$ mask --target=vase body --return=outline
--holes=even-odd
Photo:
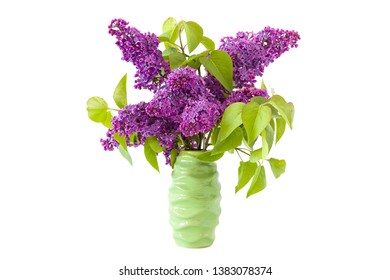
[[[173,236],[177,245],[189,248],[199,248],[208,247],[213,244],[215,237],[215,229],[219,222],[219,217],[221,212],[220,203],[221,198],[220,191],[220,184],[218,178],[218,173],[216,163],[199,160],[198,156],[204,152],[200,151],[181,151],[176,160],[172,174],[172,183],[169,192],[169,200],[170,222],[173,229]]]

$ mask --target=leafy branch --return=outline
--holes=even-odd
[[[246,104],[239,102],[229,105],[226,109],[223,115],[217,137],[212,149],[208,156],[204,156],[204,160],[214,161],[221,154],[227,151],[234,149],[240,158],[240,165],[238,169],[238,182],[236,186],[236,192],[240,191],[244,186],[251,182],[247,193],[247,197],[263,190],[266,186],[266,174],[264,166],[264,162],[268,162],[275,178],[277,178],[285,172],[286,164],[285,160],[282,160],[268,157],[271,150],[272,146],[278,142],[284,134],[286,122],[291,129],[292,127],[294,112],[294,107],[292,103],[288,103],[279,95],[274,95],[269,99],[256,97],[252,98],[250,102]],[[261,140],[261,144],[260,148],[255,148],[256,143]],[[242,159],[247,156],[247,160]],[[243,143],[245,147],[241,147]]]

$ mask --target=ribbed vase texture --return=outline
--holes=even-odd
[[[213,244],[215,237],[215,229],[219,222],[219,217],[221,212],[220,203],[221,198],[220,191],[220,184],[218,180],[218,172],[215,162],[207,162],[199,160],[198,156],[203,152],[199,151],[181,151],[176,161],[172,174],[172,184],[169,191],[169,199],[170,223],[173,229],[173,236],[177,245],[190,248],[198,248],[207,247]]]

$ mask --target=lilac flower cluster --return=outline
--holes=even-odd
[[[247,87],[242,89],[234,91],[226,98],[225,104],[225,108],[231,104],[237,102],[239,102],[248,103],[252,97],[259,96],[269,99],[270,98],[266,90],[262,89],[252,88]]]
[[[170,71],[169,63],[163,60],[162,52],[158,49],[159,42],[158,38],[155,34],[149,33],[142,33],[134,27],[129,27],[127,22],[122,19],[114,19],[109,26],[109,34],[116,37],[117,41],[116,44],[121,50],[123,55],[122,59],[128,62],[132,62],[136,66],[137,70],[136,75],[135,88],[139,89],[144,88],[150,90],[155,91],[163,81],[163,76]]]
[[[233,79],[236,88],[249,87],[253,87],[256,81],[256,76],[262,76],[265,67],[271,63],[283,53],[289,50],[289,48],[298,47],[297,42],[300,38],[299,34],[294,31],[288,31],[280,29],[274,29],[270,27],[266,27],[265,29],[257,33],[249,32],[238,32],[235,37],[224,37],[221,41],[222,43],[219,49],[225,51],[231,56],[233,63]]]
[[[224,37],[219,49],[225,51],[231,56],[233,63],[233,71],[234,91],[228,92],[215,77],[209,74],[203,77],[197,74],[196,69],[185,67],[171,70],[168,62],[165,61],[158,47],[159,43],[158,37],[154,34],[148,33],[142,33],[135,28],[129,27],[127,22],[121,19],[114,19],[109,26],[109,33],[117,39],[116,43],[123,53],[123,60],[133,63],[137,68],[135,88],[144,88],[155,92],[152,101],[125,106],[112,120],[112,128],[108,130],[106,139],[100,139],[105,150],[113,151],[119,145],[112,135],[126,136],[128,146],[137,146],[145,144],[146,138],[150,136],[156,136],[161,145],[165,147],[164,154],[168,165],[170,161],[170,155],[172,150],[199,148],[195,139],[209,132],[218,124],[226,107],[235,102],[241,102],[248,103],[253,96],[269,97],[267,90],[254,88],[256,77],[262,76],[265,67],[271,63],[290,48],[297,47],[297,42],[300,38],[297,32],[275,29],[268,27],[258,33],[248,32],[238,32],[236,37]],[[130,135],[135,136],[135,140],[130,141]]]
[[[133,105],[129,105],[123,108],[119,111],[118,115],[113,118],[112,123],[113,127],[106,140],[100,140],[106,149],[111,151],[111,146],[114,146],[115,141],[111,136],[117,132],[120,136],[127,136],[137,133],[138,141],[135,145],[140,145],[144,144],[147,137],[151,136],[155,136],[166,149],[164,152],[168,163],[170,152],[173,148],[180,149],[177,144],[176,138],[180,135],[185,137],[189,137],[209,131],[216,125],[217,119],[220,115],[220,110],[221,103],[215,100],[207,88],[203,79],[196,74],[196,70],[189,67],[175,69],[168,75],[164,87],[158,88],[153,98],[149,103],[143,102]]]
[[[201,98],[197,100],[190,100],[190,101],[183,111],[181,115],[180,132],[185,136],[190,136],[195,135],[199,133],[204,133],[211,130],[216,124],[216,119],[220,114],[219,109],[220,105],[216,102],[211,102],[204,98]]]
[[[113,135],[115,134],[113,130],[114,129],[109,129],[106,134],[107,139],[101,139],[100,141],[105,151],[113,151],[114,149],[115,148],[119,146],[118,142],[114,139]]]

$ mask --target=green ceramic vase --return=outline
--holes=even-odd
[[[169,190],[169,200],[170,222],[173,229],[173,236],[177,245],[189,248],[199,248],[208,247],[213,244],[215,237],[215,229],[219,222],[219,217],[221,212],[220,203],[221,198],[217,167],[214,162],[206,162],[198,159],[198,156],[204,152],[200,151],[181,151],[176,160],[172,174],[172,184]]]

